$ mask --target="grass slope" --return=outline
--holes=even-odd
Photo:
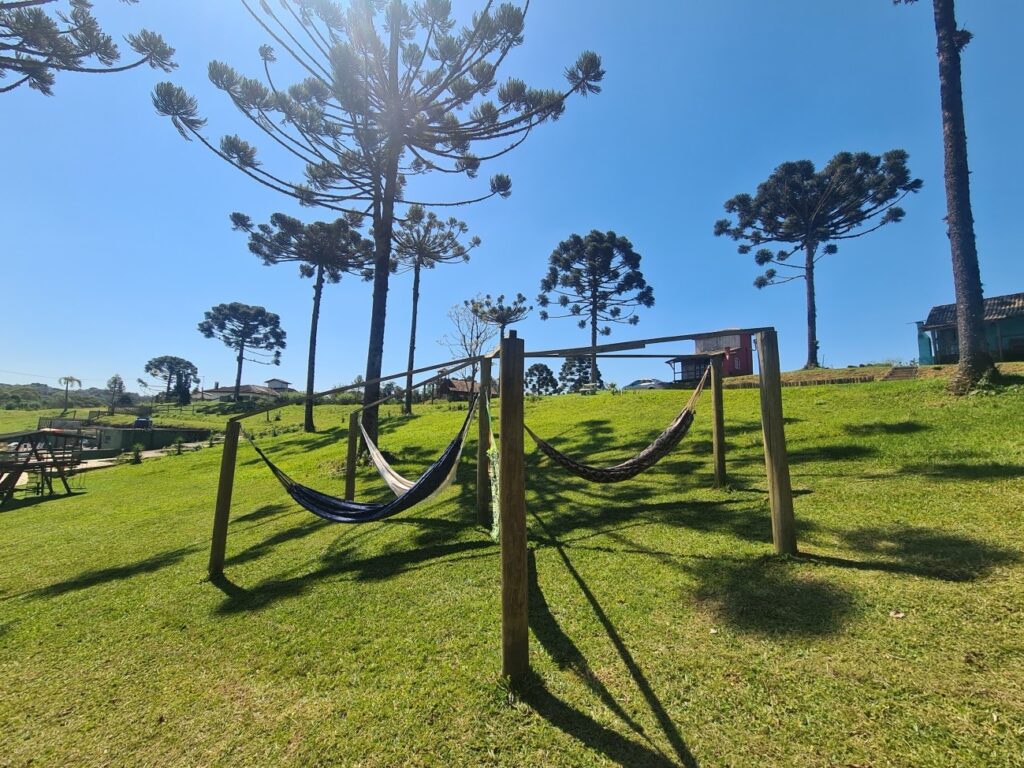
[[[499,684],[499,551],[473,523],[474,466],[464,460],[459,483],[435,503],[384,523],[351,527],[327,525],[296,508],[247,446],[240,449],[225,582],[203,581],[220,448],[89,474],[86,494],[19,503],[0,513],[0,723],[0,765],[584,766],[588,765],[1007,766],[1024,764],[1024,526],[1023,395],[1019,391],[953,400],[939,380],[785,389],[784,397],[802,557],[772,558],[755,390],[726,392],[730,490],[712,491],[707,399],[691,434],[677,453],[632,483],[591,487],[554,469],[529,448],[528,486],[531,581],[531,659],[536,675],[519,698]],[[677,411],[682,393],[657,391],[550,398],[526,404],[528,424],[560,447],[610,462],[646,444]],[[291,408],[278,425],[252,420],[271,456],[296,477],[339,492],[345,443],[342,425],[318,435],[269,432],[296,419]],[[413,418],[386,417],[381,442],[410,474],[422,468],[454,433],[465,413],[423,406]],[[359,496],[382,497],[384,484],[363,469]],[[340,410],[322,421],[324,427],[346,423]]]

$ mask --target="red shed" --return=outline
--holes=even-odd
[[[701,378],[710,361],[710,353],[724,352],[723,377],[748,375],[753,374],[753,336],[749,333],[725,333],[711,337],[707,337],[695,340],[695,355],[678,357],[665,361],[672,367],[673,381],[679,383],[696,382]]]

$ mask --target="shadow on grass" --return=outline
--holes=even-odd
[[[910,420],[895,422],[869,422],[843,425],[842,430],[852,436],[858,436],[862,437],[878,435],[888,435],[915,434],[932,428],[928,424]]]
[[[977,539],[926,528],[889,527],[885,528],[867,527],[843,533],[843,540],[852,548],[883,559],[860,561],[821,555],[801,555],[802,559],[843,568],[901,573],[928,578],[956,582],[968,582],[983,578],[997,567],[1017,562],[1022,558],[1019,552],[989,544]]]
[[[199,551],[203,548],[198,544],[172,550],[126,565],[83,572],[74,578],[59,582],[28,593],[36,597],[52,597],[75,591],[89,588],[102,584],[129,579],[142,574],[152,573],[179,562],[189,555]]]
[[[225,614],[259,610],[278,601],[300,596],[317,583],[334,577],[348,576],[354,581],[377,581],[391,578],[402,573],[431,565],[446,564],[476,557],[498,556],[490,541],[465,541],[395,552],[390,552],[363,558],[355,558],[351,549],[345,548],[322,557],[320,566],[305,574],[289,578],[268,580],[246,589],[226,580],[212,583],[226,593],[226,599],[217,609],[216,613]]]
[[[250,522],[278,516],[286,513],[292,511],[291,507],[287,504],[281,503],[275,503],[262,506],[251,512],[236,517],[231,520],[232,523]]]
[[[33,507],[39,504],[46,503],[54,505],[60,500],[65,500],[86,493],[83,491],[73,491],[70,493],[65,493],[62,488],[60,491],[52,494],[47,494],[18,497],[14,496],[0,504],[0,514],[16,511]]]
[[[610,710],[632,730],[647,740],[644,730],[618,703],[593,671],[583,654],[557,622],[538,583],[535,553],[530,548],[528,555],[529,625],[544,649],[560,669],[569,669]]]
[[[570,706],[547,690],[539,676],[531,672],[520,686],[520,698],[548,723],[593,749],[620,766],[649,766],[653,768],[676,768],[681,764],[671,760],[663,754],[643,744],[638,743],[603,725],[584,713]],[[698,766],[697,762],[692,756],[680,763],[688,768]]]
[[[320,518],[312,517],[305,522],[277,532],[261,541],[246,548],[228,557],[225,561],[226,565],[236,565],[257,559],[279,545],[309,536],[331,523]]]
[[[875,447],[856,444],[838,444],[795,449],[788,452],[788,456],[791,464],[810,463],[821,461],[852,461],[876,456],[879,451]]]
[[[551,723],[623,765],[677,765],[665,755],[631,741],[595,722],[590,718],[556,699],[541,686],[532,695],[524,695],[524,699]],[[670,744],[680,764],[690,767],[697,763],[668,713],[592,590],[573,565],[564,546],[535,513],[534,519],[547,535],[547,540],[555,549],[567,570],[583,594]],[[544,646],[553,648],[555,652],[582,665],[580,672],[593,676],[583,656],[558,625],[537,585],[535,563],[532,572],[532,586],[541,605],[530,615],[531,626]],[[642,729],[626,714],[600,682],[595,679],[587,685],[633,730],[642,733]],[[636,761],[637,751],[644,753],[644,760]]]
[[[807,574],[794,571],[787,561],[770,556],[756,559],[736,562],[718,560],[698,562],[690,569],[701,582],[695,594],[696,599],[722,621],[735,629],[758,634],[816,636],[833,634],[841,629],[854,607],[853,596],[843,588]]]
[[[987,463],[973,464],[954,462],[908,464],[899,469],[899,474],[924,477],[933,480],[948,481],[1011,479],[1024,477],[1024,465],[1014,464]]]

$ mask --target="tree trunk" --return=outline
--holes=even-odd
[[[65,395],[64,402],[63,413],[66,413],[68,409],[69,395],[69,391],[70,383],[68,382],[65,386]]]
[[[306,390],[304,412],[304,432],[311,433],[316,432],[313,415],[313,397],[315,390],[315,368],[316,346],[322,289],[324,284],[324,270],[322,265],[317,265],[310,332],[307,372]]]
[[[595,304],[591,312],[591,347],[592,349],[590,359],[590,384],[596,384],[598,380],[597,352],[596,351],[598,330],[597,327],[597,310]]]
[[[384,171],[384,185],[380,200],[375,202],[373,220],[375,247],[373,300],[368,351],[364,405],[376,402],[380,397],[380,384],[377,380],[381,376],[386,318],[386,307],[390,269],[395,199],[397,194],[398,168],[402,147],[401,131],[404,124],[398,70],[398,57],[401,40],[400,25],[393,24],[391,29],[388,66],[392,91],[390,108],[394,114],[389,116],[391,138],[387,146]],[[378,435],[378,407],[374,405],[362,412],[363,425],[369,438],[376,443]]]
[[[814,279],[816,244],[807,244],[805,248],[806,257],[805,264],[807,314],[807,361],[804,368],[809,369],[820,367],[818,355],[818,343],[816,331],[816,303]]]
[[[993,365],[986,343],[983,320],[983,297],[970,198],[967,144],[962,96],[961,61],[955,17],[954,0],[933,0],[936,31],[944,150],[945,186],[947,205],[947,233],[950,241],[955,293],[959,358],[958,372],[949,385],[952,391],[962,394],[970,390]]]
[[[237,368],[235,385],[234,390],[234,401],[239,403],[241,380],[244,355],[245,343],[241,342],[239,347],[237,359]]]
[[[414,272],[412,302],[411,326],[407,369],[409,370],[406,381],[406,388],[403,412],[407,414],[412,414],[413,388],[413,376],[411,372],[414,368],[417,321],[421,267],[418,258],[414,263]]]
[[[169,402],[171,392],[172,388],[171,384],[172,378],[172,371],[168,368],[167,375],[167,386],[165,392],[165,402]]]

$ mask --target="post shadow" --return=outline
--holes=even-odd
[[[531,511],[532,517],[545,532],[548,540],[559,555],[565,567],[583,594],[637,687],[643,696],[680,763],[688,768],[698,766],[697,762],[643,672],[625,644],[620,635],[587,583],[576,569],[569,558],[565,548],[547,528],[536,512]],[[543,704],[551,705],[551,701],[544,701]],[[663,764],[674,765],[670,760]],[[632,765],[637,763],[622,763],[626,765]],[[668,760],[661,754],[662,760]]]

